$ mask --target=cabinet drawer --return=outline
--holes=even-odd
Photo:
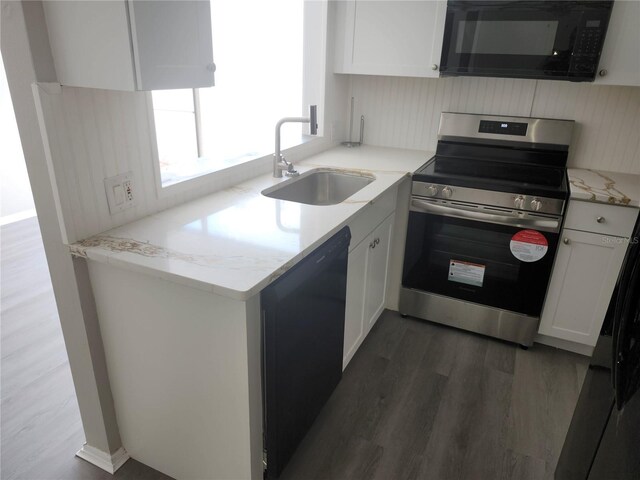
[[[630,237],[638,214],[638,210],[634,208],[581,201],[570,200],[566,216],[564,227],[570,229],[623,237]]]
[[[395,206],[397,193],[397,186],[389,189],[367,206],[357,213],[349,223],[351,231],[352,237],[350,245],[350,252],[363,240],[388,216],[395,210]]]

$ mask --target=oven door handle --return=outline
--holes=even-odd
[[[515,214],[508,215],[508,211],[503,215],[476,210],[465,209],[463,207],[443,205],[415,198],[411,198],[411,202],[410,211],[421,213],[428,213],[447,216],[457,218],[473,220],[516,227],[530,228],[534,228],[538,230],[553,232],[559,232],[561,219],[553,217],[535,217],[525,214],[526,216]]]

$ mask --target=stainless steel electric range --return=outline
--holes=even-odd
[[[400,299],[400,313],[464,329],[530,346],[536,333],[556,251],[568,190],[566,175],[566,163],[574,122],[562,120],[442,113],[439,128],[436,155],[414,173]]]

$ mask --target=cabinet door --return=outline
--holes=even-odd
[[[127,6],[124,1],[44,1],[43,6],[52,54],[59,83],[66,86],[84,87],[133,91],[136,87],[129,28]]]
[[[387,281],[392,227],[395,215],[391,215],[379,226],[374,231],[367,246],[369,251],[366,274],[364,309],[365,335],[368,333],[384,309]]]
[[[635,0],[631,1],[614,1],[613,8],[598,68],[600,73],[607,73],[603,76],[598,74],[594,82],[599,84],[640,86],[640,54],[638,50],[640,46],[640,30],[637,25],[640,20],[640,1]]]
[[[129,9],[132,41],[138,90],[146,90],[209,87],[214,84],[214,74],[210,2],[206,1],[129,0]]]
[[[599,234],[583,232],[565,229],[558,250],[550,283],[542,314],[539,333],[591,346],[595,346],[624,257],[627,246],[627,239]]]
[[[446,8],[446,0],[397,1],[355,0],[347,2],[345,12],[345,26],[344,43],[342,53],[342,58],[338,60],[337,71],[341,73],[431,77],[439,77],[438,66],[441,54]]]
[[[213,85],[214,72],[212,46],[210,3],[196,0],[173,1],[151,0],[105,0],[99,1],[47,1],[43,4],[53,59],[60,84],[70,86],[130,91],[159,89],[204,87]]]
[[[365,279],[367,276],[367,264],[369,248],[369,243],[372,236],[366,238],[354,249],[349,253],[348,264],[347,285],[345,319],[344,346],[343,353],[343,369],[345,368],[359,347],[364,338],[364,313]]]

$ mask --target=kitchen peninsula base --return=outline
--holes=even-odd
[[[262,478],[262,415],[260,381],[260,348],[259,295],[240,301],[185,286],[156,277],[125,270],[89,260],[88,265],[95,298],[120,433],[124,448],[131,457],[177,479],[196,478]]]

